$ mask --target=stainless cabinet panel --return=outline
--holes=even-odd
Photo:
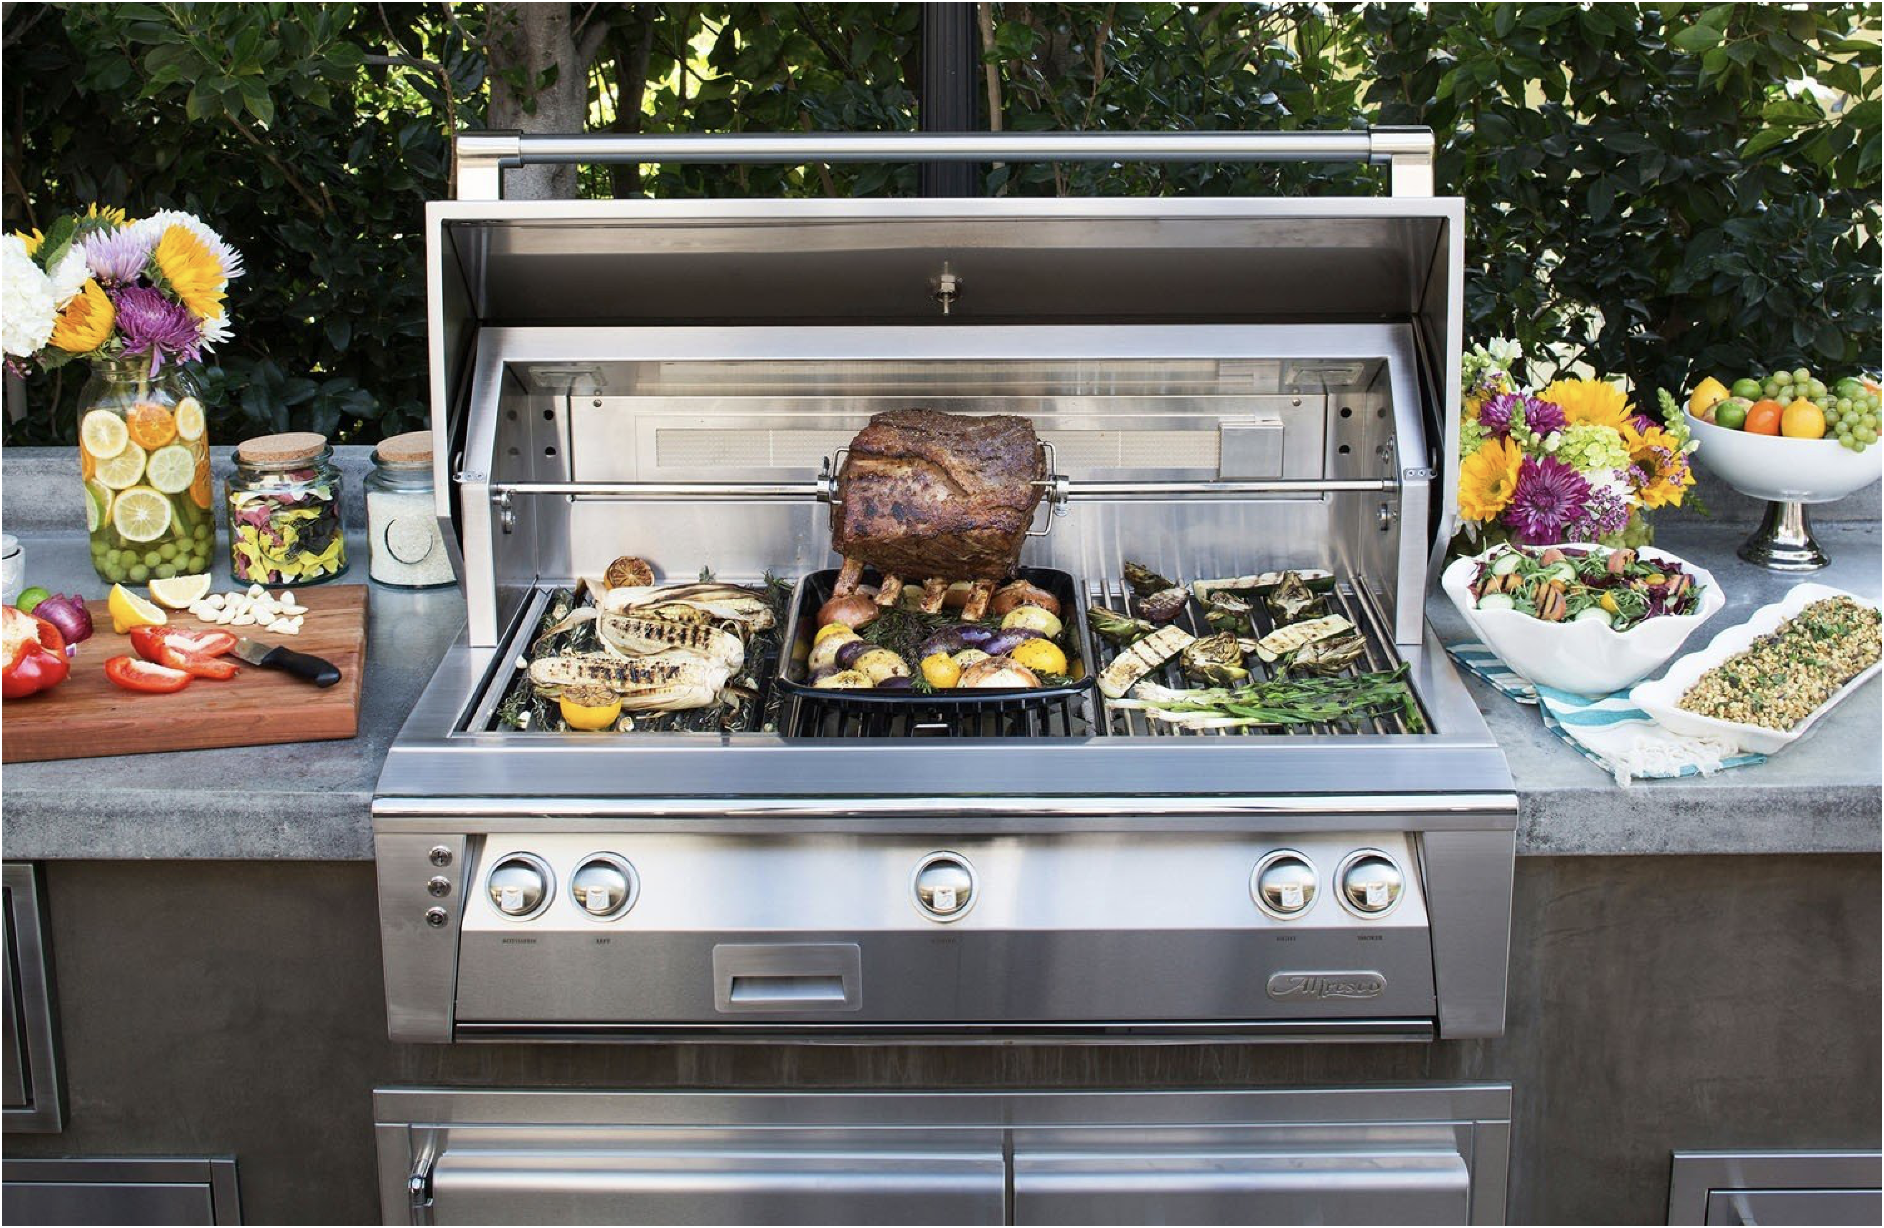
[[[902,1130],[805,1130],[455,1129],[448,1131],[430,1171],[428,1197],[415,1206],[414,1221],[441,1224],[878,1224],[909,1223],[1002,1224],[1005,1170],[998,1131],[936,1133]]]
[[[58,1034],[42,875],[33,863],[11,862],[4,864],[4,989],[4,1130],[9,1133],[59,1133],[63,1127],[63,1107],[58,1052]]]
[[[1753,1189],[1745,1190],[1715,1190],[1708,1193],[1706,1225],[1877,1225],[1884,1217],[1884,1196],[1877,1190],[1835,1189]]]
[[[1669,1225],[1760,1224],[1877,1224],[1884,1215],[1884,1196],[1880,1190],[1884,1156],[1874,1150],[1799,1149],[1755,1151],[1676,1151],[1672,1157],[1668,1221]]]
[[[7,1182],[4,1189],[6,1212],[9,1222],[48,1225],[207,1225],[215,1224],[209,1186],[154,1183],[69,1183]]]
[[[1019,1224],[1453,1224],[1470,1219],[1471,1173],[1451,1128],[1352,1129],[1305,1126],[1247,1131],[1190,1131],[1163,1137],[1135,1131],[1069,1131],[1044,1141],[1016,1133],[1014,1160],[1014,1223]]]

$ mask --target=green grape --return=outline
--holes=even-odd
[[[1814,377],[1809,383],[1810,395],[1815,398],[1824,397],[1827,392],[1827,386],[1820,380]]]
[[[1809,383],[1812,378],[1812,373],[1806,368],[1802,367],[1796,369],[1792,372],[1792,376],[1795,383]]]
[[[1763,386],[1763,394],[1768,399],[1776,399],[1778,395],[1780,387],[1775,381],[1769,379]]]
[[[174,558],[177,552],[177,546],[175,542],[165,542],[159,547],[158,552],[163,561],[168,561]]]
[[[129,567],[128,576],[132,582],[142,584],[148,580],[150,573],[150,568],[142,564]]]
[[[166,562],[157,566],[154,570],[153,574],[158,578],[170,578],[177,574],[176,567],[173,563]]]
[[[159,549],[152,549],[145,552],[142,557],[143,562],[146,567],[155,567],[163,561],[163,557]]]
[[[1835,404],[1837,409],[1841,414],[1850,410],[1853,403],[1851,398],[1847,396],[1843,396],[1836,399]]]

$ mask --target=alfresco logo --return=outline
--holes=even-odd
[[[1366,971],[1344,971],[1340,972],[1285,972],[1273,974],[1266,985],[1269,998],[1280,1001],[1295,999],[1371,999],[1381,995],[1385,988],[1385,977],[1376,972]]]

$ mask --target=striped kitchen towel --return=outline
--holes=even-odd
[[[1630,701],[1627,690],[1593,698],[1530,683],[1506,667],[1486,645],[1475,641],[1447,645],[1447,651],[1462,667],[1516,702],[1539,706],[1546,728],[1576,750],[1606,770],[1625,788],[1636,779],[1670,778],[1711,774],[1720,770],[1765,762],[1764,754],[1739,752],[1737,747],[1723,739],[1686,737],[1664,729]]]

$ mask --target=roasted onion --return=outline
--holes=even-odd
[[[990,613],[996,617],[1004,616],[1019,606],[1026,605],[1039,606],[1058,617],[1062,606],[1055,596],[1046,590],[1025,580],[1015,580],[1003,586],[996,591],[990,604]]]
[[[817,623],[821,627],[837,622],[854,628],[864,626],[875,620],[881,612],[872,597],[861,592],[855,592],[850,595],[832,598],[823,604],[817,614]]]

